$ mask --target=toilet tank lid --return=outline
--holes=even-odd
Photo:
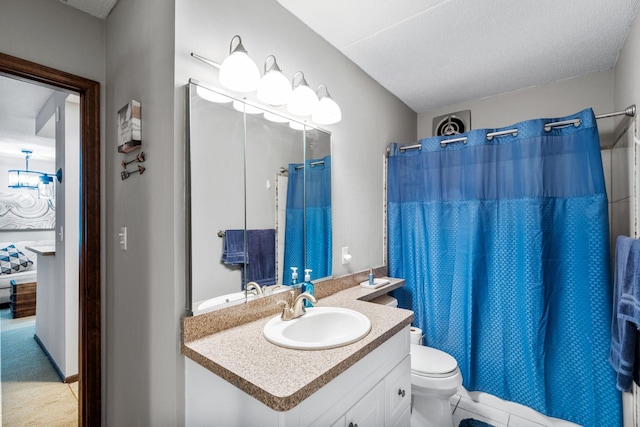
[[[444,352],[434,348],[413,344],[411,347],[411,370],[413,373],[427,375],[441,375],[450,373],[456,370],[457,366],[456,360],[450,355]]]

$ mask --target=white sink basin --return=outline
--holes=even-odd
[[[293,349],[312,350],[328,349],[342,346],[356,342],[368,334],[371,328],[371,322],[365,315],[353,310],[334,307],[312,307],[307,309],[306,314],[293,320],[284,321],[278,316],[270,320],[265,326],[263,332],[266,339],[270,342],[279,346]]]
[[[240,291],[233,293],[224,295],[199,302],[195,304],[193,311],[195,315],[201,314],[210,310],[211,308],[216,307],[220,308],[239,303],[245,300],[245,293],[244,291]],[[256,295],[248,294],[246,296],[246,300],[248,301],[256,298]]]

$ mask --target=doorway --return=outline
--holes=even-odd
[[[56,89],[78,94],[80,98],[80,156],[79,271],[79,342],[78,369],[79,383],[78,426],[101,425],[101,301],[100,297],[101,279],[100,250],[101,243],[100,234],[100,83],[15,57],[0,53],[0,73],[24,81],[37,83]]]

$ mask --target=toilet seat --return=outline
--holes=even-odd
[[[426,377],[439,378],[448,377],[454,375],[458,370],[457,362],[452,356],[442,351],[429,347],[411,344],[411,374]]]

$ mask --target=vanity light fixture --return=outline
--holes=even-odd
[[[284,75],[278,65],[274,55],[269,55],[266,59],[264,65],[264,74],[257,88],[257,98],[261,101],[269,105],[278,106],[286,104],[289,100],[292,92],[292,88],[288,80]],[[270,67],[267,66],[271,58],[273,61]]]
[[[243,45],[239,35],[235,35],[230,42],[230,54],[223,62],[220,67],[219,78],[220,83],[225,87],[236,92],[246,93],[256,91],[260,78],[260,74],[258,68],[254,62],[248,55]],[[233,49],[234,40],[237,40],[237,45]]]
[[[287,110],[289,113],[301,116],[308,116],[312,114],[318,103],[318,97],[314,91],[309,87],[303,73],[299,71],[294,74],[292,81],[293,90],[290,101],[287,106]],[[296,84],[296,77],[300,76],[300,80]]]
[[[318,89],[316,93],[319,99],[319,101],[312,115],[313,122],[320,125],[329,125],[337,123],[341,121],[341,111],[339,106],[330,95],[326,86],[323,84],[318,87]],[[324,89],[324,94],[321,96],[322,89]]]

